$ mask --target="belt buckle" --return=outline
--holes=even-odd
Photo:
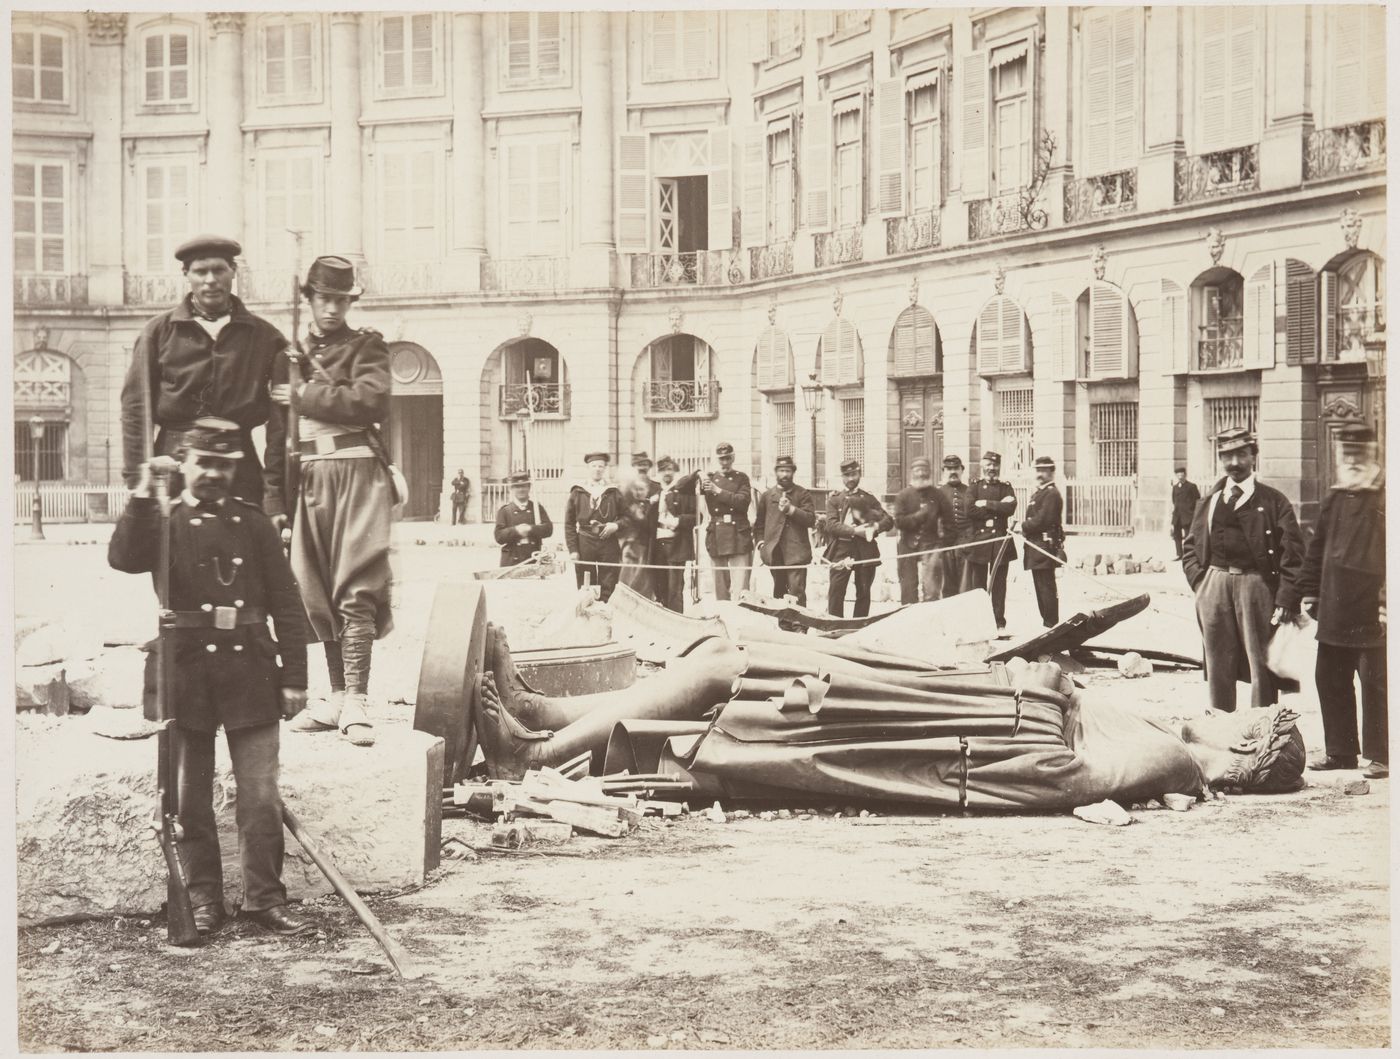
[[[721,521],[726,524],[732,524],[734,520],[732,514],[726,514],[722,516]]]
[[[238,608],[233,606],[216,606],[213,611],[213,627],[220,630],[231,630],[236,629]]]
[[[321,435],[314,438],[315,454],[319,456],[323,456],[333,454],[337,449],[335,442],[335,437],[330,435]]]

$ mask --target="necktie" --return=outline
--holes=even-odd
[[[1238,485],[1233,485],[1229,496],[1225,504],[1229,509],[1234,510],[1243,492],[1242,488]]]

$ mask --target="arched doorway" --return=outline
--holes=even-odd
[[[720,387],[715,374],[714,349],[700,337],[683,332],[664,336],[648,344],[637,358],[633,371],[634,412],[633,445],[650,453],[653,459],[668,455],[677,461],[682,473],[713,465],[714,449],[720,439],[716,430]]]
[[[482,520],[491,519],[508,496],[507,477],[515,471],[528,470],[534,481],[533,495],[552,514],[562,517],[566,474],[572,469],[576,473],[580,455],[568,452],[567,434],[571,411],[571,390],[566,362],[558,348],[539,338],[523,337],[503,343],[487,358],[481,377],[482,437],[479,499]]]
[[[406,520],[432,519],[438,514],[443,480],[443,421],[442,376],[438,364],[427,350],[413,342],[389,343],[391,362],[391,409],[385,437],[391,456],[407,480],[409,495],[401,516]]]
[[[887,369],[888,384],[887,441],[887,491],[896,493],[905,486],[910,462],[923,456],[932,462],[934,478],[938,480],[943,454],[942,354],[941,339],[933,315],[915,303],[903,311],[897,319],[890,338]]]

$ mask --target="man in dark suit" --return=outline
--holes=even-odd
[[[761,494],[758,500],[756,526],[759,535],[758,548],[760,559],[769,567],[803,565],[810,563],[812,557],[809,532],[816,522],[814,500],[808,491],[794,482],[796,464],[791,456],[781,456],[775,463],[774,471],[777,484]],[[773,593],[779,600],[791,594],[799,606],[806,606],[806,568],[789,570],[772,569]]]
[[[1055,461],[1047,455],[1035,458],[1034,465],[1038,486],[1030,496],[1021,526],[1021,532],[1027,544],[1023,558],[1024,567],[1031,572],[1039,610],[1045,627],[1050,628],[1058,623],[1058,597],[1055,573],[1059,564],[1053,556],[1059,552],[1064,540],[1062,517],[1063,499],[1054,483]]]
[[[938,547],[943,538],[956,531],[947,497],[932,484],[931,463],[926,457],[917,457],[910,462],[909,485],[897,494],[894,504],[894,523],[900,531],[897,546],[897,570],[900,588],[901,605],[919,602],[921,595],[925,601],[939,598],[940,578],[935,574],[942,556],[938,554],[919,554]]]
[[[829,573],[828,612],[838,617],[843,616],[846,591],[854,569],[856,594],[853,616],[859,618],[869,615],[871,589],[878,565],[879,549],[874,537],[893,528],[893,520],[871,493],[859,488],[861,469],[859,461],[852,459],[840,464],[844,489],[833,492],[828,498],[826,512],[822,525],[829,542],[824,554],[829,563],[838,564],[844,559],[851,560],[851,565],[833,566]]]
[[[500,566],[507,567],[517,565],[530,558],[541,546],[544,539],[553,535],[553,525],[543,506],[530,499],[531,477],[527,471],[513,473],[509,479],[513,499],[498,508],[494,533],[495,541],[501,545]]]
[[[959,456],[949,454],[943,460],[944,483],[938,488],[948,504],[950,521],[943,528],[937,545],[949,549],[934,557],[939,562],[936,580],[937,594],[935,598],[942,599],[962,592],[965,550],[950,547],[959,543],[961,528],[967,517],[967,483],[960,480],[965,466]]]
[[[1171,489],[1171,535],[1175,543],[1177,560],[1181,561],[1183,557],[1183,542],[1200,498],[1199,488],[1187,479],[1186,467],[1177,467]]]
[[[964,568],[962,591],[990,588],[994,616],[999,633],[1006,628],[1005,609],[1007,570],[1016,553],[1014,544],[1008,536],[1008,521],[1017,503],[1012,485],[999,479],[1001,456],[996,451],[983,453],[982,464],[983,476],[969,485],[967,493],[967,514],[960,533],[961,543],[975,545],[964,549]]]
[[[753,536],[749,516],[752,488],[748,475],[734,469],[734,449],[730,443],[721,443],[715,448],[720,470],[700,478],[700,486],[710,516],[706,533],[706,546],[713,563],[716,599],[727,600],[734,594],[747,590],[752,566]]]
[[[1183,571],[1196,597],[1196,609],[1203,636],[1205,665],[1212,708],[1226,713],[1235,710],[1236,680],[1250,681],[1252,706],[1265,707],[1277,701],[1277,685],[1265,659],[1272,626],[1297,617],[1296,588],[1302,569],[1304,545],[1292,505],[1282,493],[1256,480],[1254,472],[1258,448],[1253,434],[1243,428],[1232,428],[1217,436],[1217,452],[1226,474],[1196,507],[1184,546]]]
[[[662,456],[656,464],[661,478],[659,491],[652,500],[657,509],[651,564],[668,568],[653,571],[653,586],[659,603],[678,613],[683,613],[684,570],[687,563],[695,559],[694,531],[696,526],[696,472],[678,479],[678,463],[669,456]]]

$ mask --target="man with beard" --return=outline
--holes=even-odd
[[[850,459],[840,465],[844,489],[833,492],[828,498],[823,528],[830,541],[824,555],[831,564],[828,597],[828,613],[843,617],[846,589],[854,570],[856,593],[853,616],[859,618],[869,615],[871,590],[879,561],[879,546],[875,542],[876,535],[893,528],[893,521],[873,495],[860,488],[861,466],[858,460]]]
[[[776,460],[774,468],[776,484],[761,494],[758,500],[756,525],[759,532],[758,550],[760,558],[768,567],[791,566],[805,567],[800,569],[771,569],[774,596],[779,599],[791,595],[799,606],[806,606],[806,564],[810,563],[812,556],[809,533],[816,521],[814,502],[810,492],[794,483],[796,464],[791,456],[781,456]]]
[[[1017,503],[1012,485],[999,479],[1001,455],[989,450],[982,457],[983,476],[967,488],[967,511],[960,535],[963,543],[984,541],[964,550],[962,590],[989,589],[998,633],[1006,629],[1005,604],[1008,566],[1016,556],[1015,547],[1008,535],[1008,521]]]
[[[942,462],[945,480],[938,490],[946,500],[950,519],[944,526],[938,544],[947,549],[937,556],[937,599],[947,598],[961,592],[964,567],[964,550],[952,547],[959,543],[961,528],[967,516],[967,484],[960,479],[965,465],[958,455],[946,455]]]
[[[701,478],[700,485],[710,517],[706,534],[706,545],[713,562],[716,599],[727,600],[748,588],[751,571],[753,538],[748,512],[753,488],[747,475],[734,469],[734,447],[728,443],[720,443],[715,451],[721,469]]]
[[[897,494],[894,504],[894,524],[900,531],[897,544],[897,568],[902,604],[918,603],[920,599],[931,600],[939,598],[936,570],[940,557],[938,553],[920,555],[911,553],[930,552],[953,528],[952,514],[947,505],[947,498],[932,484],[931,461],[924,457],[916,457],[910,464],[909,485]]]

